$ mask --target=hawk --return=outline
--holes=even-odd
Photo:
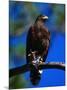
[[[39,64],[45,62],[47,57],[49,47],[50,39],[50,33],[44,24],[45,22],[48,18],[48,17],[43,15],[39,15],[36,20],[34,24],[35,25],[32,25],[29,29],[27,36],[26,45],[26,54],[27,64],[33,63],[31,64],[34,65],[33,71],[31,68],[30,75],[30,79],[33,85],[37,85],[39,82],[41,77],[42,71],[43,70],[39,70],[38,67]],[[32,66],[31,67],[32,69]]]
[[[29,54],[32,52],[35,52],[35,56],[39,57],[42,61],[43,62],[45,62],[47,57],[49,47],[50,39],[50,33],[44,24],[45,24],[45,21],[49,18],[47,16],[43,15],[39,15],[36,19],[35,24],[34,22],[34,26],[33,24],[29,29],[27,36],[26,45],[26,56],[27,64],[31,63],[32,62],[32,58],[29,57]],[[34,53],[32,54],[34,57]]]

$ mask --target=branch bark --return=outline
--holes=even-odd
[[[66,71],[65,70],[65,64],[64,63],[56,62],[48,62],[50,63],[46,63],[40,64],[38,68],[41,69],[58,69]]]
[[[38,69],[58,69],[66,71],[65,70],[65,64],[64,63],[56,62],[46,62],[48,63],[43,63],[38,65]],[[11,69],[9,71],[9,77],[11,77],[19,74],[24,73],[28,71],[30,71],[31,66],[29,65],[31,64],[26,64],[22,66],[17,68]]]

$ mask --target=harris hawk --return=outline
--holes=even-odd
[[[50,33],[47,28],[46,28],[44,24],[45,22],[48,18],[48,17],[43,15],[39,15],[36,19],[35,24],[34,22],[34,26],[33,24],[29,29],[27,36],[26,45],[26,56],[27,64],[31,63],[33,60],[31,59],[36,56],[39,58],[41,58],[39,59],[43,61],[41,62],[45,62],[47,57],[49,47],[50,39]],[[30,58],[29,54],[32,52],[33,57],[31,58]]]
[[[48,18],[47,16],[39,15],[36,20],[34,24],[35,25],[32,25],[29,29],[27,36],[26,45],[26,56],[27,64],[32,64],[33,66],[33,70],[32,68],[31,70],[32,66],[29,67],[31,67],[30,70],[31,68],[30,73],[30,79],[33,85],[37,85],[39,82],[41,78],[41,75],[43,71],[38,69],[38,65],[41,63],[45,62],[47,57],[49,47],[50,39],[50,33],[47,28],[46,28],[44,24],[45,22]]]

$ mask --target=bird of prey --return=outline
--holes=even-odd
[[[45,22],[48,18],[48,16],[44,15],[39,15],[36,19],[34,25],[32,25],[29,29],[27,36],[26,45],[26,56],[27,64],[32,63],[36,63],[36,60],[39,60],[38,63],[40,60],[41,63],[46,61],[47,56],[49,47],[50,39],[50,33],[46,27],[45,24]],[[31,54],[31,58],[30,56]],[[37,56],[37,59],[36,58]]]
[[[33,52],[36,51],[38,56],[41,56],[41,58],[43,58],[44,63],[46,61],[46,58],[48,53],[49,43],[50,42],[50,33],[43,23],[44,24],[45,22],[48,18],[47,16],[40,15],[37,18],[35,22],[34,25],[31,26],[28,32],[28,34],[27,34],[27,40],[26,41],[28,42],[26,43],[26,59],[27,59],[27,63],[30,63],[31,62],[31,60],[28,55],[30,53],[31,50]],[[44,58],[43,57],[44,57]]]

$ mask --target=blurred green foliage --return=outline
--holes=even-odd
[[[20,44],[16,46],[15,49],[15,54],[19,56],[24,57],[24,56],[26,52],[26,48],[25,50],[26,47],[22,44]]]
[[[20,76],[15,76],[11,78],[10,79],[9,84],[10,82],[9,87],[11,89],[19,89],[23,87],[23,88],[27,87],[27,81],[24,81],[26,80],[22,77],[24,76],[18,75]]]
[[[21,35],[23,31],[23,29],[22,29],[24,25],[23,26],[23,22],[18,21],[10,20],[9,25],[10,29],[10,33],[9,31],[10,35],[14,36],[15,35]]]
[[[59,21],[58,25],[64,21],[65,19],[65,13],[64,8],[61,4],[61,6],[57,5],[59,6],[55,6],[54,11],[57,13],[55,13],[58,17],[58,23]]]

